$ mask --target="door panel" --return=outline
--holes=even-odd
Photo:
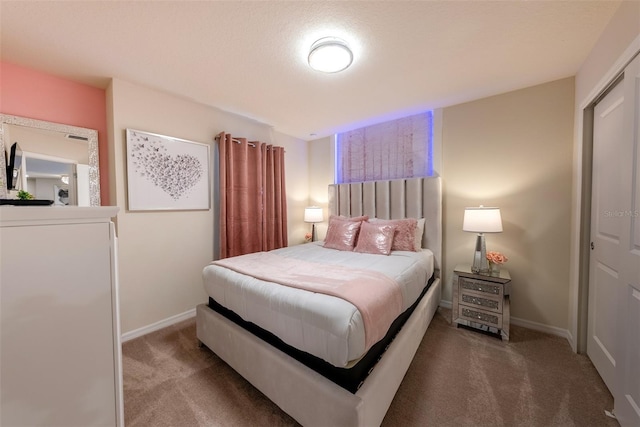
[[[611,283],[617,281],[618,277],[617,273],[604,265],[600,264],[596,266],[595,295],[594,307],[597,309],[593,320],[594,328],[592,336],[599,348],[604,354],[612,366],[615,366],[615,358],[609,351],[615,349],[616,343],[615,338],[616,334],[617,312],[616,301],[611,294]]]
[[[625,70],[624,79],[625,106],[624,127],[624,140],[628,142],[622,147],[622,160],[620,164],[621,186],[623,205],[617,215],[621,221],[620,260],[619,271],[621,290],[619,297],[619,308],[617,326],[618,335],[616,352],[618,356],[616,371],[618,388],[613,391],[615,405],[614,409],[621,426],[640,426],[640,205],[640,129],[640,58],[636,58]]]
[[[609,389],[613,391],[616,387],[616,370],[617,348],[616,334],[618,310],[618,298],[620,294],[619,273],[621,228],[622,222],[618,213],[624,204],[620,186],[621,175],[620,168],[621,155],[624,144],[624,134],[623,130],[625,101],[623,84],[619,83],[595,106],[594,117],[592,218],[591,239],[594,244],[590,260],[589,307],[587,353]]]

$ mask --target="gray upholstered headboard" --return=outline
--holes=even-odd
[[[418,178],[329,185],[329,214],[352,216],[366,215],[384,219],[425,218],[425,232],[423,238],[423,247],[428,248],[434,253],[435,259],[436,277],[441,269],[442,243],[442,193],[441,179],[436,176],[426,178]]]

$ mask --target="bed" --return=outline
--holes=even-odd
[[[325,254],[338,251],[323,248],[321,243],[313,243],[264,255],[263,263],[266,270],[272,257],[299,258],[299,262],[354,264],[356,258],[372,265],[391,263],[391,257],[401,258],[400,273],[409,271],[413,281],[401,289],[400,314],[379,341],[359,332],[362,320],[352,304],[345,302],[343,307],[352,317],[348,331],[333,328],[333,315],[343,309],[331,309],[331,314],[303,314],[303,318],[296,318],[295,313],[301,308],[289,309],[289,305],[269,303],[260,296],[250,295],[245,299],[249,290],[264,288],[266,294],[273,294],[275,284],[247,275],[236,264],[207,266],[203,272],[205,288],[210,297],[208,303],[197,306],[197,338],[292,417],[305,426],[371,426],[380,424],[408,368],[440,301],[441,229],[441,183],[439,177],[329,185],[329,209],[331,214],[347,217],[363,216],[392,219],[411,218],[426,218],[421,245],[424,249],[411,254],[394,251],[389,256],[371,255],[382,261],[372,261],[359,254],[345,253],[346,259],[337,261]],[[303,300],[295,294],[306,293],[308,298],[320,300],[320,304],[336,308],[334,296],[319,296],[307,290],[293,289],[293,296],[277,297],[277,301]],[[304,317],[320,317],[314,321],[305,322]],[[240,291],[235,290],[233,283],[240,283]],[[423,285],[416,288],[416,276]],[[270,308],[265,315],[260,306]]]

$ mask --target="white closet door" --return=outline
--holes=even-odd
[[[623,210],[625,191],[620,187],[621,177],[620,165],[625,141],[623,129],[625,100],[623,83],[619,83],[595,106],[594,122],[591,245],[589,293],[587,353],[609,389],[613,391],[616,387],[616,365],[617,361],[616,334],[618,307],[621,290],[619,271],[622,219],[617,213]]]
[[[624,78],[625,109],[624,118],[624,136],[625,142],[622,148],[622,160],[620,164],[621,184],[620,192],[623,205],[620,217],[621,227],[619,260],[619,280],[617,337],[617,363],[616,367],[618,388],[614,390],[615,412],[621,426],[640,426],[640,143],[640,56],[625,69]]]

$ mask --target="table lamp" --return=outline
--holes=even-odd
[[[463,224],[463,231],[478,233],[476,241],[473,263],[471,269],[473,273],[485,274],[489,274],[489,265],[486,256],[486,247],[484,233],[497,233],[503,231],[501,218],[500,209],[495,207],[485,207],[481,205],[480,207],[469,207],[465,208]]]
[[[305,208],[304,218],[304,222],[312,223],[312,241],[316,241],[315,223],[323,222],[323,211],[321,207],[313,206]]]

